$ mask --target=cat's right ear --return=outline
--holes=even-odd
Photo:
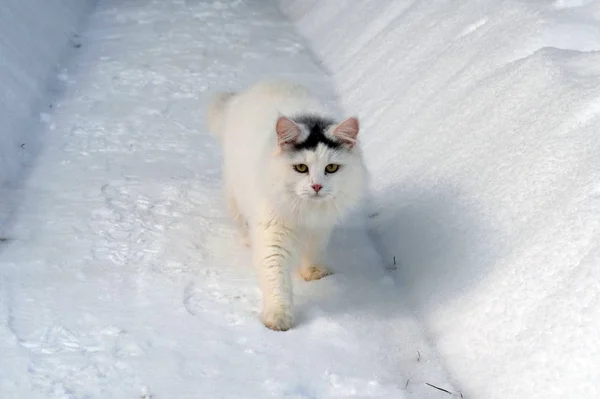
[[[276,126],[277,140],[279,147],[283,148],[284,147],[297,142],[297,141],[301,134],[301,129],[295,122],[288,118],[284,116],[280,115],[277,121]]]

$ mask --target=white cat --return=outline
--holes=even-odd
[[[306,281],[319,279],[332,273],[324,263],[324,252],[333,228],[353,208],[358,205],[366,190],[367,173],[357,139],[359,124],[355,117],[339,121],[326,112],[322,104],[302,86],[282,81],[269,81],[259,83],[240,93],[218,93],[211,102],[207,115],[209,130],[221,138],[223,150],[223,180],[228,207],[246,243],[251,245],[254,263],[263,295],[263,323],[269,328],[275,330],[288,330],[293,324],[292,291],[289,269],[298,254],[300,258],[300,273]]]

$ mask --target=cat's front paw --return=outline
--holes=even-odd
[[[305,281],[309,281],[318,280],[334,273],[326,267],[322,265],[311,265],[309,266],[305,266],[301,267],[300,272],[301,276],[303,277]]]
[[[284,331],[289,330],[292,326],[293,321],[293,317],[292,312],[283,308],[277,308],[273,309],[265,309],[263,313],[263,324],[268,328],[272,330],[279,331]]]

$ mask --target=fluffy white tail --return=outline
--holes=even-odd
[[[220,92],[215,94],[210,103],[208,107],[207,113],[206,117],[209,130],[212,133],[216,136],[220,136],[222,133],[222,128],[224,117],[226,105],[230,98],[231,98],[236,94],[229,92]]]

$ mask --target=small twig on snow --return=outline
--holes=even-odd
[[[436,386],[429,383],[426,383],[426,385],[427,385],[434,388],[447,393],[451,395],[452,395],[452,392],[451,392],[447,390]]]
[[[396,258],[394,255],[393,260],[393,265],[391,265],[386,269],[391,270],[397,270],[397,265]]]

